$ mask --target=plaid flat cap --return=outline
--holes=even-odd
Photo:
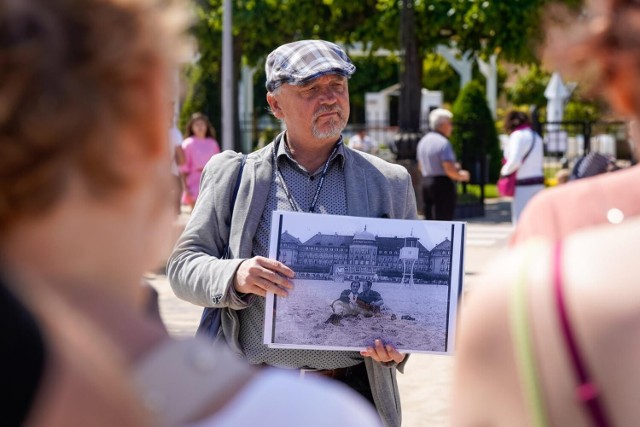
[[[326,74],[339,74],[348,78],[354,73],[356,68],[342,48],[333,43],[321,40],[303,40],[282,45],[268,55],[265,66],[267,90],[271,92],[284,83],[299,85]]]

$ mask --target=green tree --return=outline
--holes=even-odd
[[[594,100],[581,100],[577,101],[571,100],[566,104],[564,112],[563,120],[568,121],[595,121],[601,119],[602,115],[603,107],[602,103]]]
[[[393,55],[389,57],[377,56],[352,57],[357,71],[352,77],[349,82],[350,98],[351,109],[350,122],[355,123],[365,123],[365,92],[377,92],[390,86],[398,82],[399,70],[399,58]]]
[[[532,65],[525,74],[521,75],[512,87],[507,90],[507,100],[516,105],[525,105],[529,106],[534,105],[540,108],[545,106],[547,102],[544,92],[552,74],[543,70],[538,65]]]
[[[250,66],[262,65],[265,57],[276,45],[305,38],[322,38],[340,42],[348,46],[356,42],[366,41],[364,48],[371,53],[381,47],[394,51],[401,51],[400,34],[401,2],[394,0],[363,0],[355,2],[351,0],[233,0],[235,73],[238,77],[242,59]],[[460,0],[411,0],[416,25],[413,39],[417,52],[416,66],[421,67],[414,75],[420,76],[424,59],[439,44],[455,45],[462,51],[469,51],[474,55],[485,56],[498,53],[501,58],[518,63],[536,61],[530,45],[541,37],[541,11],[551,0],[502,0],[498,1]],[[202,78],[215,78],[221,56],[222,0],[198,1],[195,6],[198,16],[195,33],[199,42],[200,58],[198,62]],[[213,88],[207,84],[199,88],[209,91],[205,96],[194,90],[192,95],[209,100],[215,96]],[[417,87],[405,88],[405,92],[414,93],[420,90],[421,79],[413,83]],[[563,0],[568,5],[578,5],[582,0]],[[419,115],[419,107],[415,106],[411,114]],[[212,81],[219,86],[218,78]]]
[[[443,57],[434,53],[426,54],[423,64],[423,74],[422,85],[430,90],[438,90],[443,92],[443,101],[447,103],[453,103],[458,95],[460,88],[460,79],[457,73]]]
[[[483,88],[477,81],[472,81],[463,88],[453,106],[454,124],[451,141],[455,151],[463,166],[471,172],[472,178],[472,183],[478,183],[482,181],[480,165],[488,159],[489,182],[497,180],[501,164],[502,155],[493,118],[487,104]]]

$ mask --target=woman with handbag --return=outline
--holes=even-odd
[[[515,225],[524,207],[533,196],[544,188],[543,163],[544,154],[542,138],[532,129],[528,115],[519,111],[511,110],[505,118],[505,128],[509,135],[509,139],[504,151],[505,162],[501,170],[501,179],[508,179],[515,180],[513,194],[502,194],[513,197],[511,208],[512,222]]]

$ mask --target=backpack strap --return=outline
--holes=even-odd
[[[246,163],[247,158],[247,154],[243,154],[242,157],[241,162],[232,194],[230,208],[230,218],[229,223],[231,227],[235,204],[237,197],[242,178],[243,170]],[[227,238],[227,244],[226,244],[221,257],[223,259],[229,259],[229,243]]]
[[[599,390],[592,376],[589,372],[583,353],[579,346],[574,330],[570,321],[566,303],[564,288],[561,269],[562,253],[562,246],[560,241],[554,246],[553,267],[553,283],[554,297],[561,328],[561,331],[571,363],[577,383],[576,390],[576,396],[588,412],[595,426],[600,427],[605,427],[611,425],[605,410]]]

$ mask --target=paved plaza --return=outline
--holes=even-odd
[[[448,425],[447,421],[450,404],[450,393],[452,374],[453,356],[414,354],[406,367],[405,374],[398,376],[403,408],[403,427],[432,427]],[[506,246],[512,227],[508,221],[510,217],[508,201],[487,201],[485,217],[466,220],[468,224],[466,244],[464,288],[467,292],[472,288],[477,275]],[[199,320],[202,308],[180,300],[174,296],[164,274],[149,275],[150,282],[159,293],[161,315],[170,333],[176,337],[193,335]],[[180,229],[189,216],[182,215],[176,228]]]

